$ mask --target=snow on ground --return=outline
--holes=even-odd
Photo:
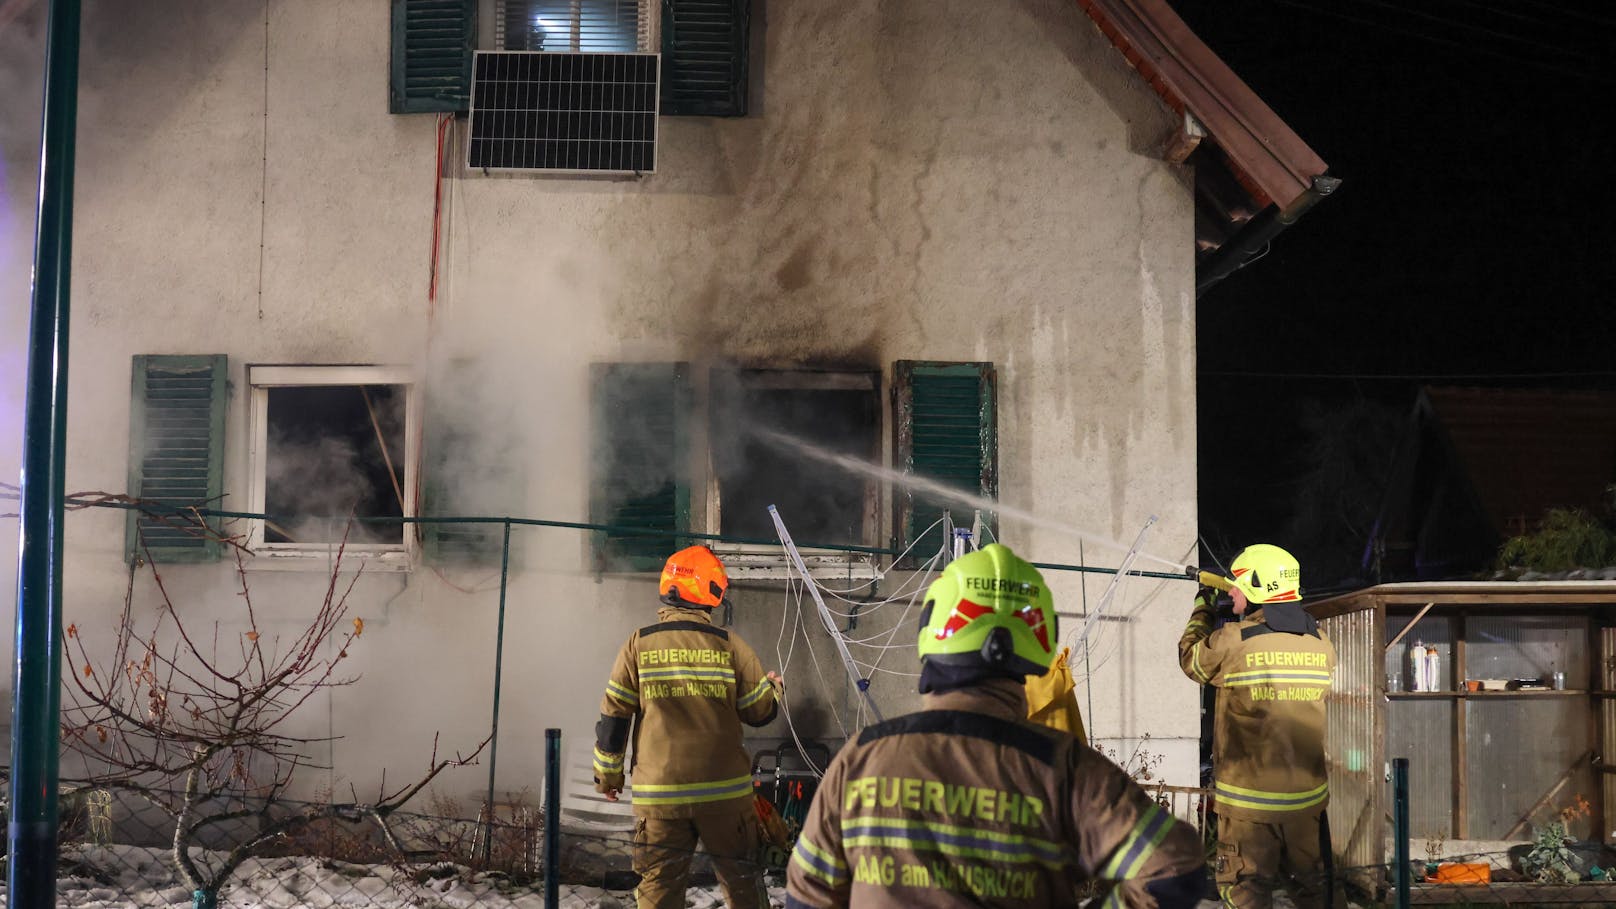
[[[308,857],[247,859],[220,894],[220,909],[337,909],[341,907],[374,907],[378,909],[456,909],[491,905],[530,909],[544,909],[542,886],[514,886],[502,876],[442,867],[440,877],[410,872],[388,865],[360,865]],[[58,879],[58,905],[75,909],[184,909],[193,903],[189,888],[179,885],[162,849],[115,845],[99,847],[74,846],[63,849]],[[560,905],[565,909],[633,909],[632,892],[562,884]],[[715,885],[688,890],[687,909],[718,909],[724,905],[721,889]],[[771,875],[768,889],[771,907],[784,907],[785,894],[777,875]],[[1201,909],[1217,909],[1217,901],[1201,902]],[[1290,905],[1281,898],[1275,904],[1282,907]]]

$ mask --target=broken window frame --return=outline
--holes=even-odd
[[[270,388],[321,386],[402,386],[405,404],[403,471],[401,486],[404,518],[414,518],[418,513],[420,414],[420,390],[409,368],[393,366],[349,365],[287,366],[249,366],[249,512],[264,514],[267,498],[268,409]],[[337,552],[336,542],[299,543],[266,543],[263,519],[249,520],[247,545],[258,557],[246,563],[254,568],[324,569]],[[348,543],[344,549],[343,561],[372,569],[409,570],[418,547],[417,536],[406,523],[401,543]],[[392,452],[396,467],[401,455]]]
[[[867,458],[872,464],[880,464],[887,415],[882,406],[882,375],[880,369],[798,367],[794,368],[720,366],[709,369],[706,429],[709,440],[715,432],[715,408],[720,406],[716,389],[726,374],[743,374],[751,387],[775,390],[868,391],[876,411]],[[769,580],[796,576],[777,543],[749,544],[713,541],[709,546],[722,558],[731,577]],[[816,577],[863,581],[880,575],[875,557],[848,552],[799,546],[799,551],[811,573]],[[877,546],[881,532],[880,507],[885,484],[871,477],[865,478],[860,531],[854,540],[806,540],[788,512],[780,515],[795,541]],[[708,533],[722,533],[722,496],[709,442],[704,463],[704,528]]]

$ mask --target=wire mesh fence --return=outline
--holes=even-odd
[[[565,907],[633,907],[636,884],[632,821],[608,828],[563,818],[556,830],[555,868],[545,868],[548,831],[541,809],[518,798],[489,810],[428,798],[420,810],[379,815],[362,805],[280,800],[215,806],[207,816],[216,819],[181,856],[174,846],[180,824],[196,825],[198,817],[176,818],[123,794],[85,786],[63,791],[57,901],[62,906],[102,909],[181,906],[280,909],[354,907],[548,906],[547,884],[554,883],[554,905]],[[1446,906],[1616,906],[1616,885],[1605,870],[1616,865],[1616,854],[1595,843],[1565,844],[1564,852],[1531,842],[1475,846],[1463,842],[1424,846],[1408,866],[1409,904]],[[1260,893],[1278,906],[1301,905],[1339,883],[1352,906],[1396,906],[1397,868],[1391,864],[1332,868],[1333,878],[1307,871],[1264,878],[1253,874],[1225,875],[1237,904]],[[1210,880],[1218,875],[1215,823],[1205,789],[1157,785],[1147,789],[1179,818],[1203,826]],[[687,905],[699,909],[727,904],[710,856],[699,848],[692,853]],[[759,844],[754,863],[772,906],[783,906],[787,850]],[[1203,906],[1220,903],[1214,884]],[[1097,897],[1106,890],[1103,882],[1088,891]]]
[[[548,831],[541,811],[520,801],[470,812],[436,799],[426,811],[377,814],[362,805],[281,801],[213,806],[207,817],[222,818],[182,853],[174,846],[179,828],[197,823],[199,815],[179,819],[103,789],[85,788],[64,792],[59,833],[58,905],[80,907],[230,906],[275,909],[344,906],[402,907],[488,905],[547,906],[547,883],[555,888],[556,906],[632,906],[639,878],[633,866],[633,830],[559,825],[556,868],[543,865]],[[710,856],[698,849],[690,853],[690,906],[722,906],[723,901]],[[760,845],[752,863],[775,905],[784,905],[784,851]]]

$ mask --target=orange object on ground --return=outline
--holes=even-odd
[[[1489,883],[1491,879],[1491,866],[1486,863],[1444,863],[1427,879],[1431,882],[1449,884],[1466,884]]]
[[[789,849],[792,844],[791,835],[784,821],[776,811],[774,805],[758,791],[754,793],[754,808],[758,818],[760,838],[765,845],[771,845],[783,849]]]

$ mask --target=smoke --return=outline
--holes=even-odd
[[[389,386],[316,386],[272,389],[269,396],[265,512],[280,519],[266,527],[267,542],[335,542],[341,539],[349,516],[402,516],[405,398]],[[350,542],[400,542],[404,536],[401,524],[359,523],[347,532]]]

